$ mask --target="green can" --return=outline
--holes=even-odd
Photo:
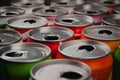
[[[5,7],[0,7],[0,29],[5,29],[7,25],[6,23],[7,19],[12,17],[15,16],[21,15],[25,13],[26,12],[22,9],[17,7],[7,6]]]
[[[4,61],[7,71],[9,75],[7,76],[9,76],[9,80],[28,80],[30,73],[31,72],[29,72],[32,67],[38,63],[48,60],[52,59],[51,58],[50,54],[51,52],[50,48],[47,46],[43,44],[34,43],[30,43],[26,42],[27,43],[20,42],[22,43],[18,43],[10,45],[1,49],[0,52],[0,58]]]
[[[113,65],[113,69],[112,80],[120,80],[120,44],[119,42],[119,47],[116,52],[115,55],[114,64]]]

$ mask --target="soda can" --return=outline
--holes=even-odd
[[[110,47],[107,45],[99,41],[91,40],[73,40],[71,41],[65,42],[59,46],[58,51],[59,49],[59,52],[56,57],[56,59],[70,59],[80,61],[86,63],[92,70],[92,74],[93,80],[108,80],[109,77],[112,70],[112,66],[113,60],[111,55],[110,54]],[[103,64],[105,65],[100,65]]]
[[[61,59],[59,60],[52,60],[38,64],[33,67],[30,72],[31,76],[31,80],[93,80],[91,76],[91,70],[89,66],[82,62],[80,62],[72,60],[65,59]]]
[[[17,44],[13,44],[5,47],[0,50],[0,59],[4,61],[5,64],[4,64],[10,77],[9,76],[9,80],[28,80],[30,73],[29,73],[31,68],[36,64],[47,60],[50,60],[51,58],[50,54],[51,52],[50,48],[47,46],[42,44],[32,43],[15,43]],[[8,77],[7,75],[6,77]]]
[[[62,7],[68,10],[70,15],[71,14],[73,13],[73,9],[75,6],[84,4],[86,2],[83,0],[52,0],[50,1],[54,3],[53,6]]]
[[[73,37],[74,33],[73,31],[67,28],[59,27],[42,27],[40,28],[34,29],[28,32],[28,40],[26,41],[31,42],[35,42],[42,43],[50,47],[52,52],[51,53],[52,57],[55,58],[56,54],[58,51],[58,46],[59,46],[61,42],[68,40],[69,40]]]
[[[21,15],[25,13],[26,12],[22,9],[18,7],[8,6],[3,6],[5,7],[0,7],[0,29],[6,29],[7,24],[6,23],[7,19],[11,18],[12,17]]]
[[[103,23],[103,24],[108,25],[117,26],[115,27],[120,26],[120,21],[119,23],[120,19],[120,14],[109,14],[111,15],[104,16],[102,21]]]
[[[25,10],[25,14],[32,14],[32,9],[39,6],[43,6],[44,2],[44,0],[11,0],[11,5],[15,7],[20,7]]]
[[[92,4],[86,4],[82,5],[79,5],[74,8],[74,13],[79,14],[89,15],[90,16],[94,18],[94,24],[96,25],[101,24],[101,23],[103,16],[104,16],[108,13],[109,9],[107,7],[103,6],[96,5]]]
[[[92,17],[85,15],[62,15],[64,16],[60,16],[56,18],[55,19],[54,21],[55,25],[60,25],[58,26],[66,27],[74,31],[75,35],[74,34],[75,39],[80,39],[82,31],[84,28],[89,26],[93,24],[94,23],[94,19]]]
[[[81,38],[82,39],[88,39],[97,40],[105,43],[109,45],[111,49],[110,53],[114,56],[114,54],[118,47],[118,43],[120,43],[120,28],[119,27],[106,25],[105,26],[101,25],[97,25],[99,26],[92,26],[88,28],[86,28],[83,30],[83,34]]]

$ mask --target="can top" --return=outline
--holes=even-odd
[[[117,26],[120,26],[120,14],[111,14],[103,17],[103,22],[106,24]]]
[[[120,12],[120,5],[119,5],[115,7],[114,11],[119,14]]]
[[[29,37],[30,38],[36,41],[47,42],[56,42],[66,40],[72,37],[73,37],[74,33],[73,31],[67,28],[61,27],[43,27],[39,28],[29,31],[28,35]]]
[[[0,7],[0,17],[10,17],[24,14],[25,12],[22,8],[10,6],[5,6],[7,7]]]
[[[1,29],[0,32],[0,46],[3,46],[15,43],[21,40],[21,38],[22,38],[20,33],[15,31],[7,30],[5,30]]]
[[[65,16],[60,16],[56,18],[55,18],[54,22],[59,25],[70,27],[81,27],[90,25],[94,23],[94,19],[92,17],[85,15],[63,15]]]
[[[96,5],[92,4],[83,4],[85,5],[80,5],[75,7],[74,10],[75,13],[89,15],[99,15],[107,13],[109,10],[107,7],[103,6]]]
[[[47,17],[54,17],[64,15],[68,13],[69,12],[65,9],[60,7],[49,7],[43,6],[45,7],[38,7],[33,9],[32,11],[34,15],[42,16]]]
[[[50,48],[45,45],[36,43],[15,43],[17,44],[13,44],[5,47],[0,50],[0,55],[1,59],[11,62],[24,63],[29,62],[33,62],[37,61],[42,60],[49,56],[51,51],[50,52]]]
[[[43,26],[47,24],[48,22],[48,20],[46,18],[42,17],[35,16],[31,15],[21,15],[23,16],[13,17],[7,20],[7,25],[12,28],[26,29],[35,28]]]
[[[86,2],[83,0],[51,0],[52,2],[56,4],[56,6],[71,7],[78,5],[84,4]]]
[[[115,6],[120,4],[120,0],[91,0],[91,2],[93,2],[106,6]]]
[[[107,45],[99,41],[91,40],[74,40],[66,42],[65,42],[59,46],[59,49],[58,49],[61,54],[67,57],[78,59],[95,59],[99,58],[104,57],[107,55],[109,55],[110,51],[110,47]]]
[[[82,30],[84,31],[82,32],[84,36],[88,37],[89,38],[100,40],[112,41],[113,40],[120,40],[120,28],[115,26],[105,25],[99,25],[95,26],[92,26],[88,28],[88,27]]]
[[[12,0],[11,3],[13,6],[25,7],[29,7],[28,8],[30,7],[41,6],[43,3],[44,5],[44,0]]]
[[[31,75],[34,80],[89,80],[89,79],[91,76],[91,69],[84,63],[76,61],[64,59],[65,60],[59,59],[61,60],[52,60],[45,62],[44,62],[33,67],[30,72],[31,72]]]

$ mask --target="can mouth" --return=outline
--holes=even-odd
[[[67,2],[58,2],[57,4],[63,5],[67,5],[69,3]]]
[[[25,19],[24,23],[28,23],[31,24],[36,23],[36,20],[30,19],[26,20]]]
[[[5,41],[2,39],[0,39],[0,43],[3,43]]]
[[[48,40],[57,40],[61,38],[57,35],[48,35],[43,37],[45,38],[43,39]]]
[[[22,5],[28,6],[31,6],[33,4],[31,3],[26,3]]]
[[[95,14],[99,14],[99,12],[98,11],[94,11],[90,10],[92,11],[88,10],[90,11],[86,11],[86,14],[94,15]]]
[[[109,30],[101,30],[100,29],[99,34],[106,35],[111,35],[113,32]]]
[[[83,45],[79,47],[78,50],[85,50],[89,52],[90,51],[92,51],[96,48],[90,45]]]
[[[113,5],[115,3],[112,1],[104,1],[103,3],[107,5]]]
[[[82,75],[76,72],[70,71],[68,72],[64,72],[63,75],[62,73],[60,77],[62,78],[71,79],[78,79],[82,78]]]
[[[48,13],[55,13],[57,11],[54,9],[45,9],[45,12]]]

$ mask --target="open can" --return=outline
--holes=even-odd
[[[73,60],[63,59],[59,59],[61,60],[49,60],[51,61],[44,62],[40,64],[35,65],[31,70],[30,72],[31,76],[31,80],[93,80],[91,76],[91,70],[89,66],[82,62],[77,61]]]
[[[65,42],[59,46],[59,52],[56,57],[58,59],[70,59],[80,61],[86,63],[92,70],[92,74],[93,80],[108,80],[109,77],[112,70],[112,66],[113,60],[111,55],[110,54],[110,47],[107,45],[99,41],[91,40],[73,40],[71,41]],[[105,64],[106,65],[101,65],[101,64]]]
[[[84,4],[86,2],[83,0],[52,0],[50,1],[54,3],[54,5],[52,6],[62,7],[68,10],[70,15],[71,14],[73,13],[73,9],[75,6]]]
[[[11,5],[15,7],[20,7],[25,10],[25,14],[32,14],[32,9],[36,7],[41,6],[44,4],[44,0],[11,0]]]
[[[93,24],[94,23],[94,19],[92,17],[85,15],[63,15],[65,16],[60,16],[56,18],[55,19],[54,21],[55,25],[60,25],[58,26],[66,27],[74,31],[75,34],[74,35],[75,39],[80,39],[82,31],[84,28],[89,26]]]
[[[48,20],[47,19],[43,17],[39,17],[32,15],[21,15],[23,16],[14,17],[7,20],[7,23],[8,27],[9,27],[21,33],[22,34],[26,32],[31,29],[37,28],[43,26],[45,26],[48,22]]]
[[[112,25],[118,27],[116,26],[120,26],[120,14],[109,14],[111,15],[104,16],[102,22],[104,23],[102,24],[108,25]]]
[[[0,50],[0,56],[1,60],[3,60],[5,64],[5,66],[10,77],[9,76],[9,80],[28,80],[28,79],[30,75],[30,70],[35,64],[48,60],[52,59],[51,58],[50,54],[51,52],[50,48],[45,45],[41,44],[33,43],[16,43],[18,44],[13,44],[5,47]],[[8,77],[7,75],[6,77]]]
[[[89,15],[90,16],[94,18],[94,24],[101,24],[101,23],[103,16],[104,16],[108,13],[109,9],[107,7],[103,6],[96,5],[92,4],[83,4],[85,5],[80,5],[75,7],[74,9],[74,13],[79,14]]]
[[[68,40],[69,40],[73,37],[74,33],[73,31],[67,28],[59,27],[43,27],[39,28],[32,30],[28,32],[28,40],[26,41],[31,42],[35,42],[42,43],[50,47],[52,52],[51,53],[52,57],[55,58],[56,54],[58,51],[58,46],[59,46],[61,42]]]
[[[0,7],[0,29],[5,29],[7,25],[6,23],[7,19],[12,18],[10,17],[18,16],[24,14],[25,11],[22,9],[18,7],[6,6],[2,7]]]

